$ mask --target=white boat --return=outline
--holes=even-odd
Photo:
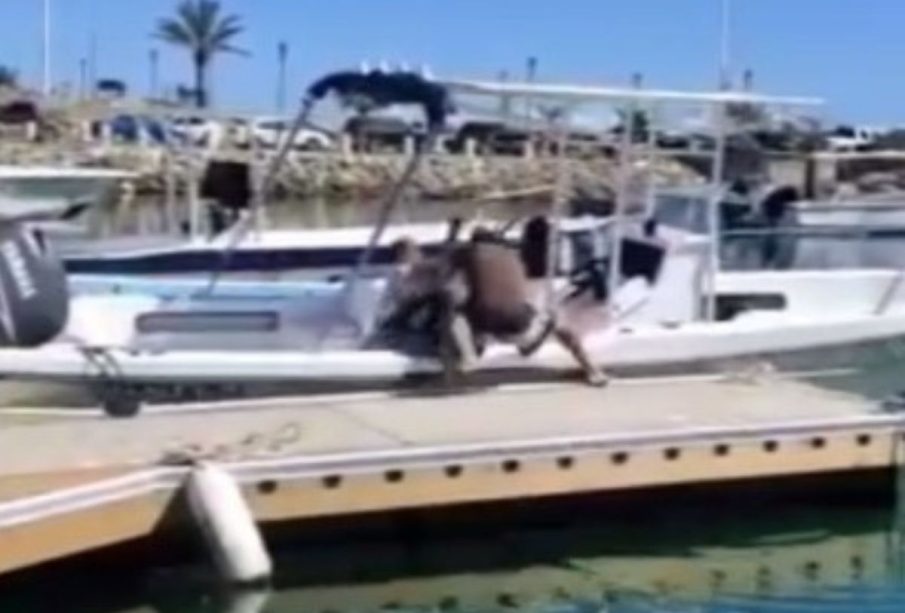
[[[325,389],[345,390],[358,385],[400,386],[410,379],[439,372],[439,365],[425,335],[413,338],[385,337],[377,327],[377,312],[386,285],[382,276],[365,275],[359,266],[348,279],[293,284],[191,281],[160,283],[155,291],[145,293],[126,283],[122,292],[86,291],[71,300],[69,318],[50,341],[33,348],[0,349],[0,376],[95,385],[109,413],[122,416],[136,413],[143,398],[161,388],[257,390],[271,386],[301,390]],[[718,271],[715,243],[705,236],[666,228],[640,230],[619,214],[594,228],[558,234],[564,241],[550,253],[558,272],[538,299],[560,302],[566,322],[581,333],[593,360],[616,372],[683,373],[726,368],[726,364],[766,360],[779,368],[853,365],[863,350],[905,342],[905,273],[891,270],[728,273]],[[575,365],[560,347],[548,343],[529,359],[508,346],[490,345],[473,376],[488,383],[510,380],[514,376],[558,376]],[[594,92],[582,87],[580,97],[613,96],[632,101],[636,90]],[[742,95],[690,95],[685,99],[723,105]],[[574,298],[572,284],[575,272],[590,273],[594,283],[581,282],[579,298]],[[362,262],[380,241],[380,223],[370,235]],[[708,212],[710,229],[718,227],[715,205]],[[518,90],[529,94],[546,91],[527,84]],[[605,284],[606,304],[594,292]],[[427,84],[432,101],[436,86]],[[389,219],[390,200],[382,218]],[[19,242],[29,250],[27,236]]]
[[[152,394],[155,387],[226,388],[250,393],[268,386],[288,387],[295,391],[342,390],[351,386],[402,385],[406,379],[439,372],[439,364],[422,346],[383,345],[375,334],[374,319],[385,281],[376,278],[360,281],[352,292],[344,282],[272,285],[269,295],[257,294],[262,284],[225,283],[212,297],[202,291],[178,293],[167,297],[152,294],[86,295],[72,299],[70,320],[63,334],[38,349],[0,349],[0,370],[6,377],[73,382],[97,386],[114,414],[123,407],[119,393]],[[863,351],[905,341],[905,284],[900,273],[885,271],[721,273],[717,278],[717,321],[704,318],[708,245],[703,238],[679,235],[671,239],[663,266],[652,286],[637,278],[621,287],[611,306],[616,321],[606,321],[607,308],[587,298],[566,309],[568,320],[584,332],[584,342],[595,361],[619,373],[655,374],[726,369],[737,363],[767,361],[777,368],[852,366]],[[527,360],[508,346],[492,345],[480,362],[479,380],[499,382],[523,375],[533,378],[558,375],[576,366],[558,346],[548,345]]]
[[[0,216],[18,216],[30,213],[35,209],[42,212],[48,203],[66,203],[71,205],[97,202],[105,196],[117,182],[133,178],[135,174],[117,170],[86,168],[0,165]]]
[[[801,226],[811,229],[821,229],[831,234],[840,229],[847,229],[861,235],[874,236],[905,236],[905,193],[899,192],[863,195],[856,197],[834,199],[826,201],[815,200],[811,201],[802,201],[795,204],[795,211]]]
[[[289,277],[314,273],[321,276],[348,270],[356,262],[367,246],[373,227],[360,226],[345,228],[247,231],[237,240],[232,230],[211,238],[197,237],[184,241],[156,242],[148,246],[135,245],[135,240],[86,244],[83,249],[69,248],[63,252],[67,270],[75,275],[136,275],[166,277],[200,276],[222,268],[224,272],[269,279]],[[391,245],[400,238],[409,237],[428,249],[441,245],[448,232],[448,224],[444,223],[396,224],[387,228],[372,251],[371,260],[376,264],[385,264],[391,261]]]

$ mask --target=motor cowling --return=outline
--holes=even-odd
[[[67,324],[69,313],[69,292],[64,266],[39,231],[21,223],[0,223],[0,346],[9,347],[32,348],[48,342],[61,333]]]

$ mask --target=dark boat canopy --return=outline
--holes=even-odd
[[[391,72],[373,71],[365,73],[350,71],[344,71],[327,75],[310,86],[308,90],[308,97],[315,102],[332,93],[345,100],[363,99],[375,108],[401,104],[419,105],[423,108],[429,128],[435,129],[443,126],[447,115],[454,110],[450,95],[446,88],[413,72]]]

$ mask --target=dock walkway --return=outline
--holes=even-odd
[[[898,460],[903,420],[880,411],[875,402],[860,396],[774,378],[749,381],[705,378],[654,382],[619,382],[603,390],[568,384],[526,385],[454,395],[402,396],[383,393],[157,408],[132,421],[113,421],[93,412],[45,409],[0,409],[0,573],[151,534],[165,515],[190,468],[180,463],[187,459],[209,460],[226,468],[238,480],[258,522],[298,520],[377,511],[669,485],[889,467]]]

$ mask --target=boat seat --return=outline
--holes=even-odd
[[[666,248],[662,245],[643,239],[624,238],[622,248],[620,278],[624,284],[636,279],[642,279],[649,287],[655,284],[662,270],[666,255]],[[596,301],[605,302],[608,298],[608,281],[610,266],[609,257],[585,257],[569,276],[573,288],[566,300],[571,300],[591,291]]]

